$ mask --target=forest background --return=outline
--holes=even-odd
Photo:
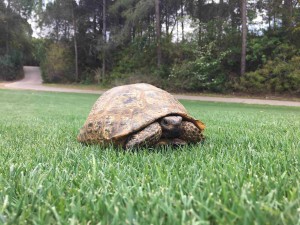
[[[204,92],[263,94],[300,96],[300,0],[166,0],[55,0],[51,1],[39,0],[0,0],[0,80],[14,80],[22,77],[22,65],[37,65],[41,67],[43,80],[50,83],[67,83],[98,84],[104,87],[135,82],[146,82],[173,91]],[[40,37],[34,37],[31,24],[35,24],[34,30],[40,29]]]

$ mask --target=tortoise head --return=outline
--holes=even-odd
[[[165,116],[167,117],[163,117],[160,121],[160,123],[162,130],[162,137],[167,138],[176,138],[180,136],[181,132],[181,127],[182,117],[180,116]]]

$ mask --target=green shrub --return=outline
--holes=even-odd
[[[276,37],[272,36],[264,36],[258,37],[250,38],[247,44],[247,71],[254,71],[262,66],[267,63],[268,60],[273,60],[277,59],[284,60],[289,60],[295,55],[299,54],[299,49],[293,44],[283,38]]]
[[[203,48],[195,50],[195,59],[181,62],[174,65],[169,76],[169,80],[174,88],[179,89],[194,91],[211,91],[222,92],[224,87],[224,83],[226,79],[224,69],[222,66],[222,61],[230,51],[220,53],[216,53],[214,48],[215,46],[213,42],[208,45]]]
[[[9,81],[14,80],[21,77],[23,75],[22,68],[22,56],[20,52],[15,52],[17,51],[4,55],[0,55],[0,80],[5,80]]]
[[[240,91],[242,91],[254,94],[255,93],[264,93],[281,94],[283,93],[300,95],[300,56],[294,56],[290,60],[286,61],[278,59],[272,61],[268,61],[262,68],[253,72],[247,73],[240,81]]]
[[[74,75],[74,63],[71,51],[70,51],[69,47],[63,44],[59,43],[52,43],[46,48],[46,52],[44,60],[41,63],[41,67],[43,79],[46,82],[52,82],[56,83],[63,82],[74,81],[75,76]]]
[[[43,61],[45,61],[46,54],[47,50],[47,46],[52,42],[48,39],[42,39],[32,38],[32,61],[37,65],[41,65]]]
[[[260,37],[256,37],[249,40],[247,44],[247,67],[248,71],[253,71],[257,69],[260,66],[266,63],[269,56],[269,59],[273,59],[273,52],[276,47],[281,43],[278,37],[271,37],[264,36]]]

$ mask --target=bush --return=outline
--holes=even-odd
[[[22,65],[21,54],[18,52],[10,52],[12,53],[1,56],[0,54],[0,80],[5,80],[9,81],[17,79],[23,76],[22,69]]]
[[[34,65],[41,65],[43,61],[45,61],[47,49],[47,46],[52,43],[51,42],[49,39],[40,39],[32,38],[32,60]]]
[[[216,53],[214,48],[215,46],[213,42],[203,48],[195,50],[195,59],[182,62],[174,65],[171,71],[171,73],[168,79],[174,88],[179,89],[194,91],[209,91],[222,92],[224,87],[224,83],[226,79],[224,69],[222,65],[223,60],[229,52]]]
[[[264,36],[260,37],[256,37],[249,40],[247,44],[247,70],[250,71],[254,71],[261,66],[266,63],[268,59],[273,59],[274,53],[274,49],[276,49],[281,43],[280,39],[277,37],[273,37]]]
[[[74,64],[72,54],[68,46],[65,45],[60,43],[52,43],[46,48],[46,52],[45,57],[41,63],[41,66],[42,74],[44,82],[54,82],[54,83],[74,81],[75,76],[74,75]]]
[[[240,81],[240,91],[242,91],[254,94],[257,93],[284,94],[293,94],[300,95],[300,56],[295,56],[290,59],[292,60],[285,61],[278,59],[272,61],[268,61],[266,65],[262,68],[254,72],[247,73]]]

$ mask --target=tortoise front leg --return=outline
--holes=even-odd
[[[158,143],[155,145],[159,147],[160,146],[170,146],[177,147],[182,146],[187,144],[187,142],[181,139],[177,138],[173,138],[169,139],[163,138],[164,139],[160,139]]]
[[[135,134],[129,137],[125,146],[126,149],[130,149],[138,147],[155,145],[159,140],[162,134],[162,130],[161,127],[158,122],[156,122],[151,124],[142,130]]]
[[[188,143],[196,143],[202,141],[204,138],[203,134],[202,134],[200,129],[197,127],[191,122],[186,121],[182,121],[181,126],[181,133],[180,138]]]

